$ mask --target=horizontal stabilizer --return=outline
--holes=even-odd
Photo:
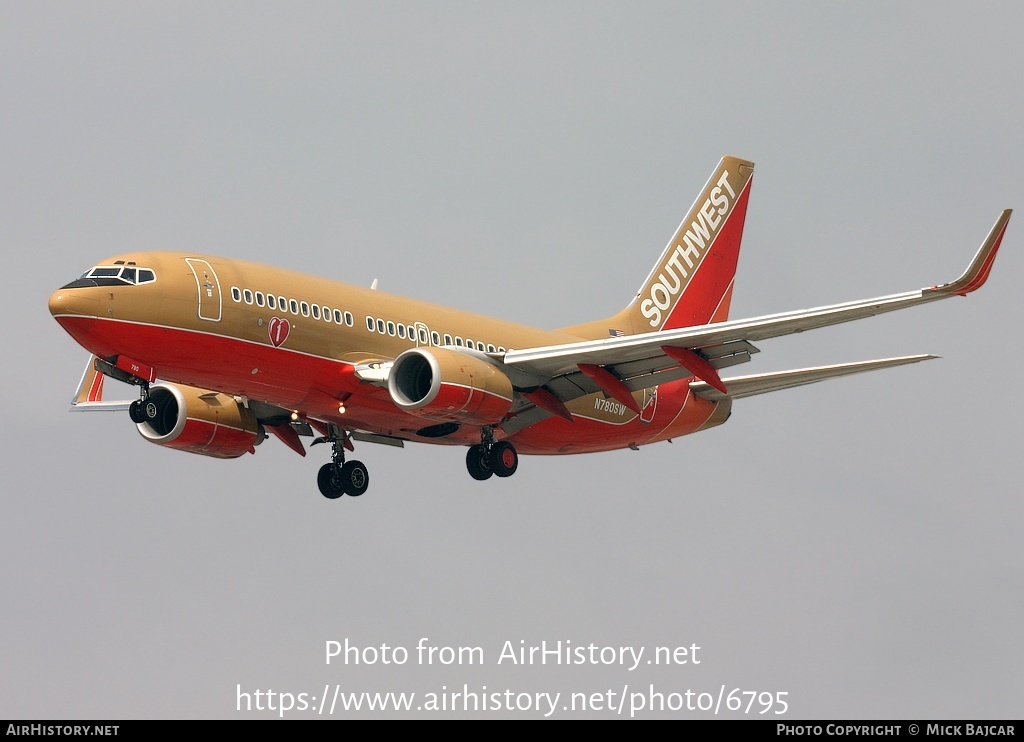
[[[721,400],[726,398],[737,399],[804,385],[839,377],[914,363],[938,357],[926,354],[885,359],[840,364],[729,378],[723,380],[728,390],[728,394],[724,394],[706,382],[697,381],[690,383],[690,388],[697,396],[713,401]]]

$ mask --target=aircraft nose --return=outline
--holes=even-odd
[[[50,296],[48,303],[49,310],[53,316],[72,314],[79,315],[96,316],[100,303],[95,282],[76,281],[62,287]]]
[[[65,304],[66,306],[65,296],[66,292],[59,290],[50,296],[48,303],[49,310],[52,316],[56,317],[65,312]]]
[[[86,331],[92,327],[99,310],[99,301],[87,291],[72,289],[65,287],[60,289],[51,295],[48,302],[48,307],[51,314],[61,325],[68,329],[72,324]]]

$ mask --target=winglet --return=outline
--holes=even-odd
[[[987,279],[1008,223],[1012,209],[1006,209],[1001,214],[965,272],[953,282],[930,288],[930,291],[943,294],[957,294],[963,296],[981,287]]]
[[[132,400],[118,401],[104,401],[104,384],[105,376],[97,371],[96,364],[97,357],[90,356],[74,397],[71,402],[70,410],[75,411],[104,410],[111,411],[128,410]]]

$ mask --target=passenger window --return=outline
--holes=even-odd
[[[307,302],[303,301],[300,304],[301,313],[303,317],[309,317],[309,306]]]
[[[231,287],[231,295],[232,299],[236,302],[241,302],[241,290],[237,287]]]
[[[347,326],[352,327],[353,325],[353,315],[347,311],[344,313],[345,323]]]
[[[374,332],[374,321],[372,317],[368,316],[366,318],[366,327],[369,332]]]
[[[390,336],[395,336],[396,332],[396,328],[394,322],[388,320],[387,325],[387,331]]]
[[[377,332],[381,334],[385,334],[385,324],[383,319],[378,318],[376,321]]]
[[[298,302],[294,298],[289,301],[290,312],[293,314],[298,314]]]
[[[431,331],[431,340],[433,345],[436,346],[440,345],[440,334],[436,331]]]
[[[253,304],[253,294],[251,290],[245,289],[243,293],[245,303],[249,305]]]
[[[319,305],[314,304],[311,308],[312,312],[313,319],[320,319],[320,309]]]
[[[276,309],[276,300],[274,295],[268,294],[266,298],[268,308],[272,310]]]
[[[404,325],[398,325],[397,327],[398,337],[404,339],[406,336],[406,330]]]
[[[262,292],[257,291],[255,294],[256,305],[262,307],[264,306],[264,296]]]

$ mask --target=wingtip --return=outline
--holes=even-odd
[[[1005,209],[1001,213],[981,246],[964,273],[953,282],[934,287],[930,291],[947,295],[954,294],[964,296],[978,289],[986,282],[996,255],[1001,244],[1010,217],[1013,209]]]

